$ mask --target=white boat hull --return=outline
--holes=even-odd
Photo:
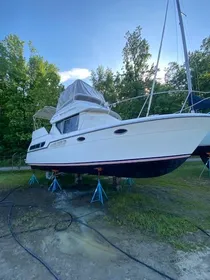
[[[92,129],[82,130],[65,135],[52,135],[48,134],[45,138],[45,145],[39,150],[28,152],[26,161],[31,167],[46,170],[51,170],[55,169],[61,171],[75,173],[82,173],[97,174],[97,168],[102,168],[101,173],[105,175],[123,177],[152,177],[162,175],[172,171],[180,165],[190,156],[206,134],[210,125],[210,115],[200,114],[176,114],[172,115],[153,116],[132,120],[122,121],[112,126],[97,127]],[[127,131],[121,134],[114,133],[119,129]]]

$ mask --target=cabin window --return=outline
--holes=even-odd
[[[68,133],[78,130],[79,119],[79,115],[74,115],[76,116],[73,116],[67,119],[61,121],[56,124],[56,126],[62,135],[63,134]]]
[[[40,148],[44,146],[45,144],[45,142],[42,142],[35,145],[32,145],[29,150],[32,150]]]
[[[63,133],[64,121],[64,120],[57,122],[56,125],[57,128],[61,134]]]

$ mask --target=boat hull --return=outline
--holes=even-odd
[[[147,160],[145,161],[139,160],[129,161],[126,163],[117,162],[119,163],[100,164],[72,165],[56,165],[32,166],[32,169],[38,169],[48,171],[56,170],[60,172],[70,173],[85,174],[97,175],[99,167],[102,171],[100,172],[105,176],[127,177],[136,178],[143,178],[156,177],[164,175],[173,171],[185,162],[189,155],[184,156],[177,156],[168,158]]]
[[[205,155],[206,155],[210,154],[210,142],[209,145],[203,146],[198,146],[195,150],[192,155],[199,155],[200,156],[204,154]]]
[[[204,138],[200,144],[195,150],[192,155],[196,156],[200,156],[201,159],[205,165],[209,168],[210,168],[209,160],[210,156],[210,133],[208,133]]]
[[[101,127],[87,131],[79,131],[66,135],[53,136],[49,135],[45,142],[45,146],[40,150],[28,152],[26,162],[33,168],[45,170],[56,170],[64,172],[79,173],[97,174],[97,168],[102,168],[101,174],[110,176],[125,177],[154,177],[166,174],[172,171],[181,165],[192,153],[207,133],[210,122],[210,116],[201,114],[176,114],[172,115],[155,116],[126,121],[122,121],[118,124],[107,127]]]
[[[195,150],[193,153],[193,155],[199,155],[206,154],[210,153],[210,132],[208,133],[207,133],[205,137],[204,137],[199,145]]]

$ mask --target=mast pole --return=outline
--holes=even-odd
[[[180,7],[180,3],[179,0],[176,0],[177,8],[179,19],[180,26],[182,39],[184,53],[185,61],[186,73],[187,77],[188,89],[188,94],[187,98],[184,103],[181,110],[181,113],[189,97],[191,98],[191,112],[194,112],[193,104],[192,91],[192,83],[190,69],[189,59],[188,54],[186,40],[184,28],[181,9]]]
[[[161,39],[161,41],[158,54],[157,62],[155,68],[155,72],[154,76],[151,90],[150,94],[148,107],[146,116],[150,115],[149,114],[152,102],[156,80],[158,69],[159,63],[162,47],[164,36],[166,24],[168,10],[169,0],[167,0],[167,2],[164,21],[162,32]],[[140,116],[141,112],[140,113],[138,117]]]

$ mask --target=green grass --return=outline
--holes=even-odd
[[[135,186],[130,194],[126,189],[119,195],[109,201],[108,208],[113,221],[120,225],[126,226],[131,229],[136,229],[143,233],[152,237],[169,243],[178,249],[185,250],[190,250],[203,246],[199,243],[187,242],[183,237],[190,232],[197,232],[198,230],[195,225],[197,225],[206,229],[210,229],[210,180],[207,168],[200,180],[199,176],[203,168],[203,164],[198,162],[188,162],[175,171],[167,175],[155,178],[139,179],[135,179]]]
[[[173,236],[179,237],[184,233],[188,231],[192,231],[197,229],[193,225],[181,217],[179,217],[170,213],[165,213],[159,210],[161,207],[158,202],[147,197],[137,194],[121,194],[120,196],[115,198],[110,201],[110,211],[120,225],[126,225],[140,229],[147,234],[155,234],[160,237],[167,238]],[[155,205],[156,209],[153,209]]]
[[[0,191],[3,190],[10,189],[16,187],[20,185],[24,186],[28,186],[28,184],[29,180],[32,175],[33,174],[31,170],[22,170],[18,171],[14,171],[2,172],[0,170]],[[71,188],[75,183],[74,184],[75,177],[71,174],[66,174],[63,176],[59,176],[59,181],[62,187],[66,189]],[[83,179],[83,184],[85,185],[85,189],[95,187],[97,184],[97,180],[96,176],[85,176]],[[36,176],[40,184],[46,185],[50,185],[51,181],[46,179],[44,171],[35,170],[34,173]],[[102,183],[105,188],[107,188],[108,184],[107,180],[106,180],[102,178]]]
[[[0,190],[6,190],[19,186],[19,185],[24,186],[28,186],[28,184],[29,180],[32,175],[32,172],[30,171],[17,171],[11,172],[13,171],[10,171],[6,172],[0,172]],[[36,173],[35,173],[40,183],[46,183],[45,174],[45,173],[40,171],[36,171]]]

